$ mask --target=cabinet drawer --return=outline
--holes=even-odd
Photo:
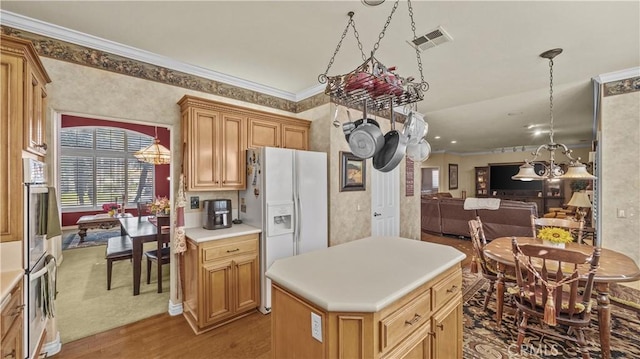
[[[222,244],[216,246],[205,248],[203,250],[203,262],[207,262],[230,256],[233,256],[253,252],[257,252],[258,248],[258,241],[254,238],[255,239],[233,241]]]
[[[419,295],[414,299],[380,321],[380,350],[383,351],[394,346],[430,320],[431,295],[428,290]]]
[[[458,269],[457,271],[448,276],[433,286],[432,289],[433,301],[432,299],[433,306],[433,310],[436,310],[446,303],[451,299],[457,295],[461,294],[462,288],[462,271]]]
[[[22,303],[21,292],[17,286],[11,293],[11,297],[5,305],[3,306],[1,314],[1,330],[0,337],[4,337],[16,318],[19,318],[19,315],[22,309],[21,304]]]

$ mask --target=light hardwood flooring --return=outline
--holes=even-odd
[[[61,352],[53,357],[57,358],[90,358],[94,359],[107,358],[221,358],[229,359],[270,358],[271,328],[270,315],[264,315],[257,311],[252,314],[239,320],[197,336],[193,332],[182,315],[172,317],[165,313],[69,343],[64,343]],[[454,246],[468,255],[462,265],[466,265],[471,261],[472,246],[469,240],[423,234],[421,240]]]

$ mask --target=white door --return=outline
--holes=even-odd
[[[371,236],[399,236],[400,210],[399,204],[400,192],[400,176],[399,165],[393,170],[386,173],[373,169],[371,178],[372,190],[372,225]]]

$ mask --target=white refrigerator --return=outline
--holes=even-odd
[[[247,151],[247,189],[240,192],[240,218],[245,223],[262,229],[260,248],[261,303],[259,310],[266,315],[271,309],[271,282],[264,274],[275,260],[328,247],[327,168],[327,153],[266,147]]]

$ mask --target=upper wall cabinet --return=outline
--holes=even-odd
[[[7,88],[8,101],[11,101],[10,106],[16,106],[9,112],[11,120],[18,121],[23,124],[23,149],[38,156],[45,156],[47,149],[45,133],[46,125],[46,84],[51,82],[33,46],[29,41],[7,36],[2,36],[2,56],[3,76],[5,70],[8,77],[3,77],[3,92]]]
[[[236,190],[246,188],[246,178],[245,173],[246,165],[245,150],[249,148],[276,147],[305,150],[309,149],[309,137],[310,121],[268,113],[190,96],[185,96],[177,103],[181,106],[182,136],[185,154],[183,159],[187,190],[193,191],[222,190]]]
[[[278,118],[271,114],[268,118],[263,117],[249,117],[248,122],[248,148],[271,147],[277,147],[302,150],[308,150],[309,134],[310,125],[308,121],[290,118]]]
[[[40,156],[46,155],[45,130],[46,85],[50,80],[32,44],[28,41],[8,36],[2,35],[0,43],[1,52],[0,63],[0,207],[0,242],[23,240],[23,212],[22,163],[23,151]]]
[[[194,191],[221,190],[235,190],[244,189],[246,185],[244,172],[246,160],[245,156],[246,142],[246,116],[196,99],[184,97],[179,103],[181,107],[181,117],[182,135],[184,150],[184,167],[187,190]]]

